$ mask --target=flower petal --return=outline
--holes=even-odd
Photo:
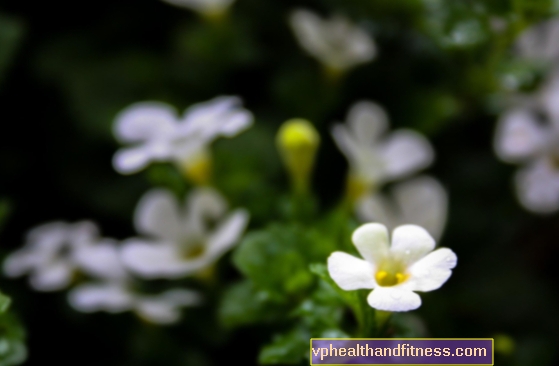
[[[219,12],[224,10],[232,4],[236,0],[162,0],[167,3],[175,6],[190,9],[202,13],[211,13]]]
[[[252,124],[253,116],[250,112],[242,108],[240,98],[235,96],[220,96],[209,101],[196,104],[187,109],[182,123],[180,127],[180,133],[184,135],[195,135],[205,142],[209,142],[219,136],[232,137],[248,127]]]
[[[156,324],[171,324],[177,322],[180,318],[180,307],[200,304],[201,298],[197,292],[185,290],[175,289],[156,296],[144,296],[138,299],[136,303],[136,310],[141,317]]]
[[[145,141],[165,135],[172,135],[177,121],[176,111],[173,107],[167,104],[158,102],[143,102],[134,104],[124,110],[117,116],[114,128],[114,133],[117,138],[123,142],[134,142]]]
[[[375,222],[383,224],[388,228],[393,228],[401,223],[395,211],[395,207],[391,204],[387,198],[381,194],[370,194],[359,200],[356,205],[356,213],[359,219],[363,222]]]
[[[552,163],[546,159],[539,159],[534,163],[523,169],[518,172],[515,178],[516,182],[516,187],[519,199],[523,206],[529,210],[538,213],[550,213],[559,210],[559,171],[553,167]]]
[[[526,58],[539,61],[554,62],[559,59],[559,45],[556,41],[559,37],[559,18],[553,18],[551,19],[540,23],[530,28],[520,35],[516,43],[517,52],[522,56]]]
[[[205,236],[209,228],[207,226],[207,221],[213,221],[218,219],[226,213],[227,209],[227,204],[223,197],[214,189],[205,187],[207,188],[198,188],[191,193],[187,198],[186,204],[187,210],[187,225],[183,226],[183,235],[188,237],[197,236]]]
[[[445,226],[447,217],[448,197],[445,189],[438,181],[433,178],[426,176],[421,176],[396,185],[393,189],[393,196],[399,208],[402,215],[400,224],[414,224],[424,228],[436,239],[440,237]]]
[[[416,225],[403,225],[394,229],[392,236],[392,244],[390,250],[395,256],[409,265],[417,261],[435,248],[435,241],[425,229]]]
[[[210,237],[209,236],[207,250],[212,257],[217,258],[237,243],[241,237],[249,221],[249,215],[247,211],[242,209],[239,209],[228,215]]]
[[[23,248],[10,254],[5,260],[3,266],[3,270],[5,274],[9,277],[18,277],[23,275],[27,273],[33,269],[37,264],[37,258],[35,253],[27,248]]]
[[[122,312],[130,309],[134,300],[132,294],[121,285],[114,283],[106,284],[87,284],[76,287],[68,293],[68,300],[71,306],[75,309],[82,312],[87,312],[106,311],[112,313]]]
[[[59,260],[34,269],[36,270],[30,275],[30,283],[32,287],[39,291],[57,291],[66,288],[70,283],[72,276],[73,266],[69,261]]]
[[[127,276],[126,270],[121,262],[118,250],[116,245],[116,241],[109,239],[104,239],[102,242],[91,245],[87,245],[77,249],[74,253],[73,258],[80,267],[89,274],[98,278],[112,280],[124,280]]]
[[[411,130],[399,130],[389,135],[389,136],[380,148],[380,154],[384,163],[386,179],[391,180],[401,178],[415,172],[428,166],[434,161],[434,152],[428,140],[420,134]]]
[[[49,258],[55,256],[58,251],[68,244],[67,239],[68,233],[71,229],[71,225],[61,221],[57,222],[53,222],[44,224],[34,228],[29,231],[26,236],[26,246],[38,257]]]
[[[358,164],[360,152],[359,153],[360,146],[359,142],[354,138],[348,127],[342,124],[336,124],[332,129],[332,136],[338,148],[345,156],[351,166],[354,167]]]
[[[382,106],[370,101],[359,101],[353,105],[348,113],[347,122],[354,136],[359,142],[362,145],[372,145],[388,127],[388,117]]]
[[[84,220],[76,223],[68,227],[67,239],[71,245],[75,247],[79,247],[90,244],[96,242],[98,237],[100,233],[97,224],[92,221],[88,220]]]
[[[402,288],[396,287],[377,287],[371,292],[367,298],[367,300],[370,306],[378,310],[397,312],[414,310],[421,306],[421,299],[418,294]]]
[[[457,263],[457,256],[453,251],[447,248],[440,248],[427,255],[416,262],[407,270],[410,275],[410,279],[402,285],[411,290],[424,292],[436,290],[442,286],[448,279],[452,273],[451,269],[455,267]]]
[[[500,159],[509,162],[518,162],[531,157],[540,152],[545,146],[545,131],[538,123],[534,116],[529,110],[521,109],[515,109],[504,114],[500,119],[496,130],[494,146],[496,152]]]
[[[541,89],[539,97],[544,109],[547,113],[550,121],[555,131],[559,130],[559,70],[554,70],[553,74],[549,77],[547,79],[545,86]]]
[[[146,146],[142,145],[136,147],[119,149],[115,154],[112,161],[114,169],[121,174],[131,174],[139,172],[143,169],[152,161],[152,157],[149,150]]]
[[[171,192],[161,189],[152,189],[143,195],[135,209],[134,222],[136,229],[139,233],[172,242],[176,242],[180,239],[181,227],[182,223],[180,211],[176,198]]]
[[[214,258],[206,254],[198,258],[191,260],[183,258],[177,247],[173,245],[162,243],[151,243],[143,241],[139,239],[130,239],[125,242],[122,252],[122,259],[125,265],[139,276],[147,279],[160,278],[167,278],[171,279],[180,278],[199,271],[209,265]]]
[[[355,230],[352,236],[352,241],[363,258],[370,263],[375,264],[381,262],[388,255],[389,249],[387,228],[383,225],[378,223],[369,223],[361,226]]]
[[[328,270],[331,277],[342,290],[371,289],[377,285],[374,278],[374,266],[369,262],[355,257],[343,252],[333,252],[328,259]]]

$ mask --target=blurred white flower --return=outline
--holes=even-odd
[[[299,9],[293,12],[290,17],[290,24],[301,47],[312,56],[316,58],[330,70],[334,72],[342,72],[360,64],[373,60],[376,55],[376,47],[373,39],[366,31],[351,23],[347,18],[337,15],[328,20],[324,20],[311,11]]]
[[[355,230],[352,237],[353,242],[363,259],[358,258],[343,252],[333,252],[328,259],[328,268],[331,278],[344,290],[373,289],[367,299],[370,306],[376,309],[386,311],[407,311],[417,309],[421,304],[421,298],[415,291],[426,292],[438,289],[447,281],[457,263],[457,258],[454,252],[447,248],[441,248],[434,251],[435,241],[424,228],[414,225],[405,225],[397,227],[392,234],[392,243],[390,247],[388,232],[386,226],[377,223],[367,223]]]
[[[517,193],[520,201],[524,207],[533,212],[540,213],[549,213],[559,210],[559,73],[555,73],[543,86],[539,91],[525,98],[503,113],[499,120],[495,134],[494,147],[497,155],[505,162],[523,164],[523,168],[516,174],[515,181]]]
[[[183,117],[179,117],[175,109],[163,103],[153,102],[147,102],[134,104],[123,111],[116,118],[114,133],[119,140],[133,146],[120,149],[115,155],[113,161],[114,169],[123,174],[129,174],[137,172],[143,169],[152,162],[161,162],[168,161],[175,162],[181,169],[194,170],[194,175],[204,173],[205,164],[198,166],[207,156],[209,146],[213,140],[221,136],[232,137],[249,127],[252,123],[253,117],[251,113],[241,107],[241,100],[236,97],[219,97],[207,102],[196,104],[186,110]]]
[[[559,60],[559,44],[557,40],[559,37],[559,18],[558,17],[539,23],[523,32],[517,40],[515,46],[517,53],[521,56],[528,59],[543,61],[550,63],[555,62]]]
[[[228,8],[233,4],[235,0],[162,0],[165,2],[172,5],[180,7],[189,9],[211,18],[218,17],[227,11]]]
[[[388,118],[386,113],[378,104],[368,101],[360,101],[353,105],[348,114],[346,124],[338,124],[333,127],[332,134],[337,146],[347,158],[350,166],[349,177],[349,185],[350,195],[357,199],[370,190],[377,189],[384,183],[406,177],[413,173],[430,165],[434,159],[434,152],[428,140],[420,134],[414,131],[406,129],[397,130],[384,137],[388,124]]]
[[[389,194],[376,193],[368,195],[357,203],[357,216],[363,222],[379,222],[391,229],[404,224],[414,224],[425,228],[436,241],[441,237],[447,219],[448,197],[446,190],[436,179],[426,176],[420,176],[392,186]]]
[[[83,221],[71,224],[64,222],[53,222],[36,227],[28,232],[24,247],[6,257],[3,268],[7,276],[16,277],[29,274],[29,280],[32,287],[40,291],[54,291],[63,289],[69,285],[77,268],[74,256],[76,249],[93,243],[98,238],[98,230],[95,224],[89,221]]]
[[[111,313],[117,313],[127,311],[133,311],[139,316],[147,321],[158,324],[171,324],[177,322],[180,318],[180,307],[200,304],[201,296],[196,292],[183,289],[170,290],[158,295],[148,295],[137,292],[134,288],[135,282],[122,263],[116,242],[110,239],[105,239],[101,242],[79,248],[76,252],[76,261],[85,272],[97,280],[83,284],[71,290],[68,295],[68,300],[71,306],[80,312],[88,312],[105,311]]]
[[[150,191],[140,200],[135,213],[135,225],[138,232],[149,238],[135,238],[127,240],[123,249],[123,261],[137,275],[147,278],[178,278],[199,272],[207,268],[229,249],[238,242],[248,222],[249,216],[245,210],[238,209],[226,215],[227,209],[226,201],[214,190],[209,188],[198,188],[189,195],[183,208],[180,208],[176,198],[168,191],[157,189]]]

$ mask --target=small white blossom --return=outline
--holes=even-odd
[[[360,101],[353,105],[348,114],[346,124],[336,124],[331,132],[338,147],[348,159],[350,167],[350,176],[362,183],[368,189],[379,186],[387,182],[402,178],[430,165],[434,158],[434,152],[429,142],[420,133],[407,129],[399,129],[383,137],[388,126],[388,118],[386,113],[378,104],[368,101]]]
[[[68,295],[68,300],[71,306],[79,311],[87,313],[101,311],[112,313],[118,313],[126,311],[133,311],[149,322],[160,324],[171,324],[177,322],[180,318],[180,307],[200,304],[200,295],[194,291],[182,289],[170,290],[157,295],[141,294],[134,289],[135,281],[122,264],[121,257],[116,242],[110,239],[105,239],[100,242],[80,248],[76,251],[76,261],[85,273],[95,278],[95,280],[78,286],[70,291]]]
[[[98,230],[95,224],[89,221],[83,221],[73,224],[62,222],[54,222],[42,225],[31,230],[27,235],[24,247],[9,255],[4,262],[4,272],[11,277],[16,277],[29,274],[29,280],[32,287],[40,291],[54,291],[63,289],[69,285],[77,267],[74,256],[76,249],[88,245],[97,240]]]
[[[509,109],[505,111],[499,119],[496,131],[494,145],[497,154],[504,162],[523,164],[523,168],[516,174],[515,181],[517,193],[520,201],[528,210],[538,213],[549,213],[559,210],[559,73],[555,73],[543,86],[540,90],[532,95],[526,96]]]
[[[376,55],[376,47],[373,40],[366,31],[353,24],[346,18],[342,16],[335,16],[328,20],[324,20],[314,13],[310,11],[301,9],[293,12],[290,18],[290,23],[297,39],[303,49],[312,56],[316,58],[328,68],[334,71],[344,71],[357,65],[371,61]]]
[[[553,63],[559,60],[559,44],[557,40],[559,37],[559,18],[558,17],[542,22],[528,29],[520,35],[515,45],[516,50],[519,55],[527,59],[543,61],[550,63]]]
[[[233,4],[235,0],[162,0],[165,2],[172,5],[192,10],[204,15],[211,16],[215,15],[219,15],[223,13]]]
[[[426,176],[420,176],[392,186],[389,194],[376,193],[368,195],[357,203],[357,215],[362,222],[381,222],[391,229],[404,224],[414,224],[425,228],[437,241],[441,236],[447,220],[448,196],[446,190],[436,179]]]
[[[157,189],[150,191],[140,200],[135,213],[135,225],[138,232],[148,238],[135,238],[127,240],[123,249],[123,259],[125,264],[138,275],[147,278],[177,278],[199,272],[212,264],[239,240],[248,222],[248,213],[242,209],[238,209],[228,214],[226,202],[215,190],[208,188],[198,188],[190,194],[183,208],[180,207],[175,197],[168,191]]]
[[[181,118],[174,108],[166,104],[157,102],[146,102],[134,104],[123,111],[116,118],[114,134],[122,142],[133,146],[120,149],[114,156],[113,165],[116,170],[123,174],[129,174],[137,172],[143,169],[152,162],[173,162],[182,167],[189,164],[189,160],[198,158],[200,154],[204,154],[213,140],[221,136],[232,137],[249,127],[252,123],[253,118],[251,113],[241,107],[241,100],[236,97],[219,97],[207,102],[196,104],[187,109]]]
[[[435,290],[441,287],[451,275],[451,270],[457,265],[457,258],[454,252],[447,248],[440,248],[434,251],[435,241],[424,228],[414,225],[405,225],[397,227],[392,234],[392,242],[389,247],[388,229],[383,225],[376,223],[367,223],[355,230],[352,237],[353,242],[363,259],[341,252],[333,252],[328,259],[328,267],[329,273],[333,280],[344,290],[373,289],[367,299],[370,306],[378,310],[398,312],[417,309],[421,304],[421,297],[414,292],[426,292]]]

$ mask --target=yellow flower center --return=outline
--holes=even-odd
[[[189,260],[193,260],[198,258],[202,256],[205,252],[205,247],[203,243],[201,242],[197,242],[195,243],[190,243],[186,245],[184,245],[182,252],[182,257],[185,259]]]
[[[372,189],[371,185],[361,178],[354,174],[350,173],[347,178],[346,185],[346,196],[349,202],[354,203],[362,197]]]
[[[203,151],[191,158],[183,164],[183,172],[186,177],[194,183],[198,185],[206,185],[210,183],[212,172],[212,160],[211,156],[207,151]]]
[[[375,277],[376,281],[380,286],[385,287],[395,286],[404,282],[409,278],[409,274],[405,274],[400,272],[393,273],[383,270],[381,270],[376,273]]]
[[[378,270],[375,275],[375,279],[378,284],[383,287],[388,287],[397,285],[402,283],[406,281],[410,276],[406,271],[406,265],[401,261],[397,259],[393,258],[388,258],[379,265]]]

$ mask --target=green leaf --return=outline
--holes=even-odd
[[[274,225],[265,230],[249,233],[242,242],[233,255],[233,261],[237,268],[259,288],[268,290],[281,297],[299,294],[309,287],[313,281],[313,275],[308,271],[309,242],[303,230],[295,225]]]
[[[361,290],[349,291],[345,291],[338,286],[329,275],[326,265],[319,263],[317,264],[312,264],[310,267],[311,272],[317,275],[326,283],[331,286],[344,301],[352,310],[359,326],[358,333],[358,337],[371,337],[378,331],[375,319],[375,309],[369,306],[366,299],[370,291]]]
[[[0,314],[3,313],[5,313],[8,309],[11,303],[11,299],[7,296],[1,293],[0,294]]]
[[[250,281],[246,280],[232,286],[224,293],[219,310],[219,318],[223,325],[227,327],[233,327],[256,323],[258,322],[263,323],[270,322],[279,318],[285,311],[283,306],[272,298],[268,292],[257,290]]]
[[[27,349],[24,342],[26,337],[25,332],[18,320],[11,312],[5,312],[0,315],[0,366],[9,366],[21,364],[27,359]]]
[[[264,364],[298,364],[304,357],[308,357],[309,349],[309,344],[311,336],[307,330],[301,327],[298,327],[282,335],[277,335],[269,345],[263,347],[259,355],[259,363]]]

